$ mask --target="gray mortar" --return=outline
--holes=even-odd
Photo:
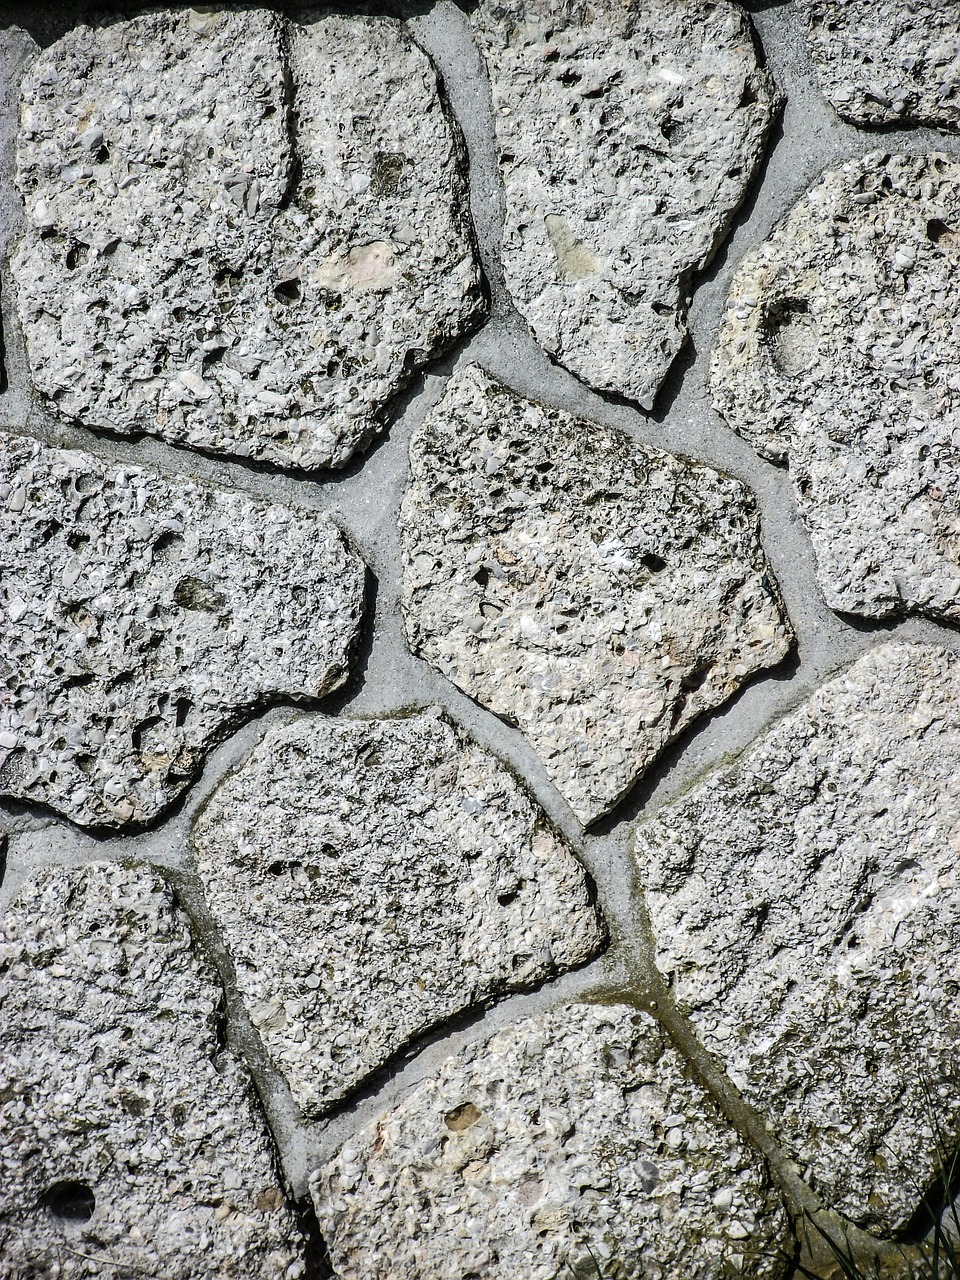
[[[840,121],[817,88],[802,19],[789,0],[748,4],[771,71],[786,98],[781,135],[775,130],[766,170],[712,267],[701,280],[688,316],[693,343],[681,354],[650,414],[606,400],[551,363],[506,299],[498,263],[501,193],[495,157],[489,92],[466,16],[448,0],[416,7],[411,30],[436,60],[470,152],[473,212],[493,309],[489,323],[417,382],[384,440],[339,478],[305,480],[181,451],[154,439],[120,441],[54,423],[30,399],[21,337],[11,310],[9,270],[0,271],[7,385],[0,395],[0,424],[56,443],[95,449],[103,458],[153,464],[165,471],[227,484],[260,496],[328,511],[348,531],[378,579],[376,607],[356,680],[327,709],[349,707],[351,714],[382,714],[407,705],[436,703],[479,741],[520,771],[549,815],[563,830],[593,875],[613,938],[609,950],[583,970],[563,976],[535,993],[518,995],[436,1037],[326,1122],[304,1125],[280,1079],[268,1068],[254,1032],[240,1012],[227,962],[204,915],[187,851],[188,824],[202,800],[267,731],[299,714],[280,707],[252,720],[212,754],[182,807],[149,832],[97,840],[38,808],[0,807],[10,838],[7,876],[0,889],[1,908],[33,868],[125,856],[168,867],[228,985],[230,1039],[251,1061],[293,1190],[304,1194],[308,1177],[360,1126],[395,1104],[449,1055],[505,1025],[581,993],[629,990],[641,1004],[656,1002],[658,1014],[739,1127],[765,1152],[793,1207],[817,1208],[795,1169],[779,1155],[760,1119],[747,1108],[674,1010],[652,966],[628,849],[631,824],[683,792],[708,768],[744,748],[763,727],[814,689],[826,676],[887,636],[932,641],[960,651],[960,635],[946,627],[920,620],[858,627],[828,610],[815,583],[811,547],[798,519],[787,471],[761,459],[721,421],[710,405],[705,375],[733,271],[828,165],[876,148],[877,137]],[[396,608],[400,577],[396,514],[405,482],[408,439],[440,395],[450,367],[476,361],[517,391],[628,434],[639,442],[690,456],[736,475],[754,489],[763,515],[763,541],[797,633],[800,659],[756,680],[722,711],[693,728],[603,826],[584,837],[524,739],[408,653]],[[36,46],[15,24],[75,22],[71,8],[26,3],[5,5],[0,33],[0,236],[6,244],[20,230],[20,206],[11,182],[18,68]],[[909,154],[935,149],[960,157],[960,139],[917,128],[884,132],[882,146]]]

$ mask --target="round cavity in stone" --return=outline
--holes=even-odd
[[[92,1216],[96,1206],[95,1196],[92,1188],[87,1184],[78,1180],[66,1179],[51,1184],[43,1194],[42,1203],[55,1217],[71,1221],[88,1221]]]

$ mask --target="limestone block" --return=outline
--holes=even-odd
[[[603,937],[581,865],[543,814],[504,766],[431,711],[386,720],[306,719],[268,735],[241,768],[223,782],[195,824],[192,840],[204,893],[235,967],[237,986],[268,1053],[304,1113],[321,1114],[426,1030],[477,1003],[523,988],[592,957]]]
[[[753,497],[741,483],[708,468],[639,446],[623,436],[521,397],[473,367],[455,376],[411,443],[411,482],[400,509],[403,568],[402,606],[411,647],[477,701],[520,728],[533,745],[558,788],[582,823],[590,823],[617,803],[658,753],[698,715],[728,698],[751,674],[780,660],[791,646],[791,633],[758,538],[758,518]]]
[[[888,644],[869,652],[769,730],[737,762],[713,774],[638,830],[637,853],[655,938],[656,961],[707,1048],[725,1063],[746,1099],[770,1114],[778,1139],[829,1203],[859,1224],[884,1235],[905,1224],[937,1172],[937,1128],[948,1144],[960,1136],[960,1017],[956,1000],[960,943],[960,669],[956,656],[934,646]]]
[[[126,1275],[195,1280],[228,1275],[239,1280],[292,1280],[304,1274],[301,1237],[279,1184],[272,1147],[247,1074],[221,1040],[221,993],[212,970],[195,955],[184,919],[165,883],[152,872],[96,863],[43,871],[27,884],[4,918],[0,939],[0,1276],[7,1280]]]
[[[312,1182],[313,1199],[339,1280],[458,1280],[467,1275],[505,1280],[553,1280],[557,1277],[629,1276],[651,1280],[686,1280],[741,1275],[762,1280],[786,1274],[786,1218],[760,1159],[724,1121],[649,1015],[623,1005],[570,1004],[515,1024],[448,1059],[402,1102],[352,1138]]]
[[[692,274],[703,266],[726,231],[759,162],[778,97],[770,79],[759,64],[747,19],[729,0],[602,0],[587,4],[555,0],[480,0],[472,15],[491,78],[497,146],[505,194],[503,264],[509,293],[541,344],[565,366],[591,386],[623,395],[649,407],[686,335],[685,312]]]
[[[369,16],[321,14],[295,21],[263,8],[200,14],[183,7],[75,28],[40,53],[23,80],[16,178],[26,206],[27,229],[11,260],[15,292],[34,382],[47,407],[64,418],[126,434],[146,431],[197,448],[309,469],[342,465],[382,427],[385,407],[413,371],[477,322],[483,308],[467,208],[463,144],[443,108],[433,67],[399,21]]]
[[[49,805],[78,823],[115,826],[152,819],[186,787],[208,749],[248,712],[271,696],[320,697],[342,684],[359,623],[365,568],[329,519],[316,513],[156,474],[146,468],[107,464],[85,452],[56,450],[22,437],[1,436],[0,441],[0,613],[0,655],[7,695],[0,709],[0,793]]]

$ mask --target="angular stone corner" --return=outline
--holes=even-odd
[[[514,302],[545,349],[586,383],[650,406],[686,335],[685,318],[690,276],[707,262],[728,227],[761,158],[778,97],[770,79],[759,64],[749,25],[739,8],[725,0],[601,0],[589,6],[559,5],[553,0],[481,0],[472,17],[492,82],[495,131],[505,195],[502,253],[506,283]]]
[[[23,80],[16,178],[26,206],[27,230],[12,258],[12,273],[33,381],[49,409],[66,419],[126,434],[146,431],[196,448],[308,469],[341,466],[382,427],[384,408],[417,368],[477,323],[484,309],[467,205],[464,149],[440,99],[436,73],[403,24],[390,18],[321,13],[312,20],[286,20],[264,8],[201,13],[184,7],[74,29],[40,53]]]
[[[560,791],[582,823],[590,823],[615,805],[659,752],[699,714],[725,701],[754,672],[778,662],[790,648],[792,636],[758,537],[758,517],[752,494],[736,479],[642,446],[621,435],[518,396],[473,366],[455,377],[411,443],[411,482],[403,500],[400,521],[403,562],[402,607],[410,646],[460,688],[525,733]]]
[[[760,248],[747,256],[734,279],[713,366],[714,401],[731,426],[766,457],[789,460],[798,507],[813,542],[820,585],[831,608],[874,618],[915,611],[954,621],[960,618],[960,571],[955,550],[960,506],[960,166],[946,156],[908,157],[875,153],[825,173]]]
[[[687,1280],[692,1276],[742,1275],[761,1280],[786,1274],[788,1221],[760,1160],[726,1123],[649,1016],[623,1005],[570,1004],[513,1025],[448,1059],[403,1102],[357,1134],[311,1182],[315,1207],[338,1274],[353,1280],[454,1280],[470,1275],[526,1280],[615,1275]]]
[[[5,621],[0,633],[0,652],[8,694],[0,712],[0,794],[47,804],[78,823],[115,826],[151,820],[184,789],[207,751],[247,712],[270,696],[317,697],[342,685],[360,620],[365,568],[333,524],[323,515],[155,474],[137,466],[109,465],[84,452],[52,449],[28,438],[0,435],[0,508],[4,516],[0,545],[0,593]]]
[[[164,882],[152,872],[97,863],[43,871],[27,884],[0,926],[0,1270],[5,1277],[54,1276],[69,1280],[96,1275],[162,1276],[166,1280],[209,1280],[214,1273],[242,1280],[294,1280],[304,1273],[300,1233],[280,1187],[272,1145],[246,1073],[221,1040],[218,1015],[221,993],[211,969],[195,956],[185,922]]]
[[[656,961],[707,1048],[724,1063],[747,1101],[771,1115],[777,1139],[831,1206],[862,1226],[886,1235],[906,1224],[938,1169],[937,1130],[946,1144],[960,1137],[960,1024],[956,999],[960,934],[960,658],[938,647],[889,643],[868,653],[758,740],[733,766],[717,772],[638,831],[637,852],[655,939]]]
[[[583,870],[576,858],[507,769],[432,711],[384,720],[306,719],[268,735],[241,768],[225,780],[197,819],[192,838],[204,894],[236,969],[237,986],[268,1054],[305,1114],[321,1114],[424,1032],[473,1005],[524,988],[591,958],[603,939]]]
[[[807,21],[809,39],[820,87],[839,115],[859,125],[916,123],[960,130],[960,11],[954,3],[937,0],[795,0]]]

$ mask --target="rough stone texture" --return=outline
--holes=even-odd
[[[162,1276],[164,1280],[209,1280],[214,1275],[246,1280],[290,1280],[303,1274],[300,1236],[279,1186],[270,1142],[246,1074],[222,1043],[218,1013],[221,996],[212,971],[194,955],[186,925],[163,881],[150,872],[101,863],[44,871],[28,884],[6,915],[0,936],[0,1273],[7,1280],[63,1280],[91,1276]]]
[[[741,201],[760,157],[777,98],[769,77],[759,66],[748,23],[737,7],[722,0],[536,0],[481,0],[473,16],[492,80],[496,134],[506,203],[502,250],[506,282],[516,305],[548,352],[591,386],[625,395],[648,408],[686,334],[684,319],[690,276],[708,260]]]
[[[688,1277],[692,1280],[744,1274],[756,1279],[784,1275],[786,1259],[781,1249],[787,1221],[758,1158],[722,1120],[711,1100],[687,1077],[680,1060],[650,1016],[623,1005],[572,1004],[518,1023],[449,1059],[401,1104],[356,1135],[312,1183],[314,1202],[340,1280],[455,1280],[471,1275],[510,1280],[553,1280],[557,1277]]]
[[[808,21],[809,38],[821,88],[839,114],[859,125],[877,125],[908,121],[960,129],[960,13],[954,0],[795,0]]]
[[[483,309],[466,205],[462,144],[441,106],[435,71],[399,21],[367,16],[321,16],[301,24],[258,9],[202,14],[181,8],[75,28],[39,55],[23,80],[17,174],[29,225],[11,263],[34,382],[50,408],[64,417],[126,434],[146,431],[199,448],[306,468],[340,466],[382,426],[384,406],[417,368],[473,324]]]
[[[830,1203],[863,1226],[886,1233],[904,1224],[937,1171],[935,1126],[948,1138],[960,1136],[960,1018],[956,999],[960,937],[960,668],[957,656],[937,647],[890,644],[873,650],[776,725],[731,767],[719,771],[639,830],[637,850],[656,942],[656,961],[708,1049],[725,1062],[747,1100],[770,1112],[778,1138]]]
[[[790,647],[790,632],[758,538],[758,520],[752,496],[739,481],[633,443],[628,438],[517,396],[474,366],[456,376],[411,443],[411,483],[400,510],[404,567],[402,605],[411,647],[471,696],[520,728],[538,751],[552,779],[581,821],[590,822],[615,805],[659,751],[700,713],[725,701],[750,674],[781,659]]]
[[[942,156],[892,158],[876,153],[825,173],[760,248],[746,257],[734,280],[712,372],[715,403],[731,425],[768,458],[789,457],[798,506],[813,541],[820,584],[831,608],[877,618],[912,609],[952,620],[960,619],[960,562],[956,551],[960,509],[960,165]]]
[[[238,986],[269,1054],[305,1113],[323,1112],[421,1033],[473,1004],[524,987],[588,959],[599,948],[601,933],[582,870],[576,859],[506,768],[434,713],[384,720],[310,718],[267,736],[244,765],[223,783],[194,827],[193,842],[206,898],[236,967]]]
[[[157,475],[139,467],[110,466],[84,452],[55,450],[23,437],[0,436],[0,601],[5,624],[0,629],[0,665],[7,691],[0,712],[0,793],[48,804],[79,823],[117,825],[150,819],[184,789],[205,753],[241,716],[270,695],[319,696],[342,684],[362,605],[364,567],[329,520],[321,515]]]

